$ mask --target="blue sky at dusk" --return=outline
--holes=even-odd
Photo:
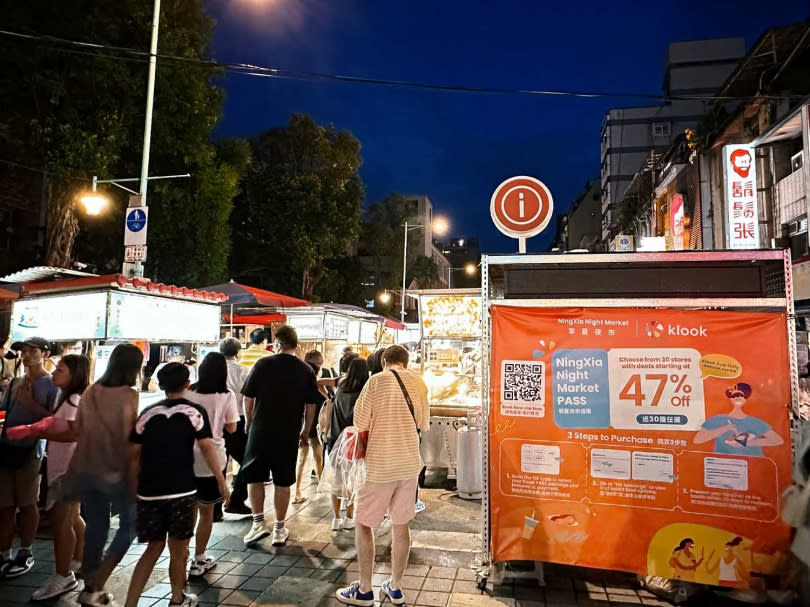
[[[663,58],[669,41],[742,36],[749,47],[765,28],[808,19],[806,2],[704,1],[654,2],[518,2],[448,1],[377,2],[354,0],[207,0],[208,11],[216,20],[213,52],[216,59],[298,70],[397,80],[481,87],[660,93]],[[634,98],[589,99],[443,92],[357,84],[284,80],[229,74],[224,81],[228,99],[217,136],[242,136],[285,124],[291,112],[306,112],[320,122],[353,132],[362,143],[367,201],[376,201],[392,191],[429,195],[437,212],[449,217],[452,235],[480,237],[484,252],[516,252],[516,243],[498,234],[489,217],[489,199],[496,185],[508,176],[524,174],[539,178],[551,188],[557,210],[565,211],[589,179],[599,175],[599,131],[603,114],[608,108],[650,103]],[[529,241],[529,250],[545,251],[553,231],[553,223],[543,235]]]

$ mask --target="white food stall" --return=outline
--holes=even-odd
[[[366,358],[378,348],[394,343],[395,335],[393,331],[402,328],[401,323],[376,315],[362,308],[345,304],[327,303],[286,310],[287,323],[296,329],[299,339],[299,354],[303,357],[309,350],[318,350],[324,355],[324,366],[337,370],[344,348],[351,347],[353,351]]]
[[[22,340],[36,335],[51,341],[87,341],[86,351],[90,353],[93,379],[101,378],[115,344],[128,342],[138,344],[148,358],[149,344],[184,344],[195,354],[200,343],[216,341],[219,337],[220,307],[225,295],[163,284],[140,278],[128,278],[118,274],[42,282],[23,283],[21,297],[12,304],[11,340]],[[141,392],[141,406],[163,396],[159,393]]]

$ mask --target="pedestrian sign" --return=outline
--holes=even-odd
[[[148,207],[131,207],[127,209],[125,224],[125,246],[142,246],[146,244],[146,239],[148,216]]]

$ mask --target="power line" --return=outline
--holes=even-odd
[[[278,68],[239,62],[223,62],[158,53],[154,56],[164,62],[169,61],[194,64],[210,68],[220,69],[232,74],[288,80],[315,82],[331,82],[428,90],[444,92],[525,96],[553,96],[583,98],[632,98],[661,101],[744,101],[754,99],[782,100],[803,99],[804,95],[760,95],[743,97],[708,95],[668,95],[651,93],[511,88],[480,86],[468,86],[359,76]],[[79,41],[39,34],[30,34],[0,29],[1,36],[37,42],[44,46],[84,55],[90,54],[102,58],[148,62],[151,53],[132,48]],[[63,46],[82,48],[82,51],[71,51]]]

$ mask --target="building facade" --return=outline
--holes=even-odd
[[[711,94],[723,84],[745,53],[744,39],[740,38],[724,38],[673,43],[669,45],[664,64],[663,91],[666,101],[660,105],[611,109],[603,118],[600,138],[602,241],[607,244],[618,232],[616,221],[616,207],[622,200],[636,173],[645,167],[650,168],[660,154],[686,129],[695,127],[710,107],[711,101],[677,98]]]

